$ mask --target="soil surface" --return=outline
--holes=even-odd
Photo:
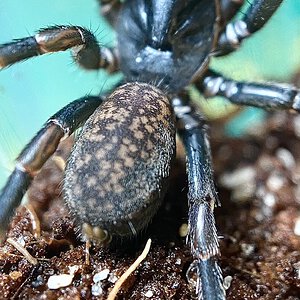
[[[192,260],[185,242],[185,225],[187,221],[186,176],[180,147],[178,147],[179,156],[173,173],[169,192],[163,205],[147,229],[136,238],[114,242],[108,248],[90,247],[90,263],[86,264],[86,245],[78,240],[75,227],[62,200],[60,188],[62,184],[64,163],[72,146],[72,139],[68,139],[44,167],[34,181],[28,193],[29,206],[19,208],[11,224],[8,234],[9,239],[0,247],[0,299],[106,299],[115,282],[128,268],[142,251],[148,238],[153,239],[150,251],[145,259],[121,287],[116,299],[193,299],[195,295],[193,284],[188,282],[186,274]],[[210,131],[216,183],[222,206],[215,209],[221,250],[220,262],[227,289],[227,299],[300,299],[300,132],[300,116],[282,112],[273,114],[263,125],[253,128],[251,133],[241,139],[225,138],[221,133],[221,124],[213,122]],[[21,254],[11,242],[13,240],[24,247],[29,255],[25,253]],[[56,280],[65,286],[55,286]],[[39,234],[39,221],[42,230]],[[66,275],[59,277],[54,275]]]

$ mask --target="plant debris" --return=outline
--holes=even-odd
[[[141,254],[134,262],[124,273],[116,282],[113,288],[110,292],[108,296],[107,300],[114,300],[123,283],[126,281],[131,274],[131,273],[135,271],[139,265],[146,257],[149,252],[151,244],[151,239],[148,239],[148,240],[142,253]],[[146,293],[147,294],[149,291]]]

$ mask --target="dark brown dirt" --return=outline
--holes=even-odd
[[[115,283],[116,278],[120,277],[141,252],[148,238],[152,238],[152,246],[147,257],[125,283],[118,295],[118,299],[191,299],[195,296],[193,286],[187,283],[186,272],[192,260],[185,244],[185,238],[179,236],[179,229],[187,220],[186,189],[186,179],[183,160],[178,160],[172,179],[170,191],[163,206],[148,228],[135,239],[119,241],[104,249],[92,247],[90,251],[91,259],[90,265],[85,265],[85,245],[77,239],[73,223],[61,199],[60,188],[63,179],[59,159],[52,159],[45,166],[34,182],[28,194],[30,201],[42,223],[42,232],[40,237],[35,237],[32,227],[32,217],[25,207],[19,209],[12,223],[8,236],[23,245],[32,256],[38,259],[38,265],[33,265],[11,245],[6,242],[0,249],[0,299],[105,299]],[[285,113],[276,113],[262,126],[253,129],[253,134],[238,140],[225,138],[218,134],[217,123],[212,124],[211,133],[216,180],[222,207],[216,209],[216,217],[220,236],[221,252],[220,262],[225,280],[229,287],[227,291],[227,299],[300,299],[300,141],[300,116]],[[73,266],[77,266],[70,285],[50,290],[47,284],[49,278],[56,274],[70,274]],[[55,155],[67,159],[72,140],[64,143]],[[92,276],[108,268],[108,276],[101,280],[97,280]]]

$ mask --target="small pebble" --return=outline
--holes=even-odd
[[[101,286],[101,282],[100,284],[98,283],[94,284],[93,284],[91,289],[93,297],[94,296],[98,296],[102,295],[103,291],[102,287]]]
[[[224,173],[220,178],[220,184],[225,187],[230,189],[234,189],[240,186],[241,185],[247,184],[250,182],[255,180],[256,174],[257,176],[256,171],[253,167],[248,166],[246,167],[242,167],[230,173]]]
[[[245,243],[241,243],[241,246],[240,244],[243,253],[246,257],[251,256],[249,255],[253,254],[254,250],[255,250],[255,246],[254,245]]]
[[[299,281],[300,277],[300,262],[296,262],[298,263],[294,263],[293,266],[295,270],[297,275],[297,278]]]
[[[300,116],[298,115],[293,118],[293,120],[295,133],[299,138],[300,136]]]
[[[285,185],[287,180],[286,179],[280,172],[272,172],[270,176],[268,178],[266,182],[266,184],[270,191],[275,192],[279,190]]]
[[[153,291],[150,290],[145,293],[145,297],[150,298],[153,296]]]
[[[31,283],[32,287],[37,288],[43,285],[44,285],[44,279],[42,275],[38,275],[36,278],[36,280],[35,280]]]
[[[300,217],[298,217],[295,222],[294,230],[294,234],[298,236],[300,236]]]
[[[233,277],[231,276],[226,276],[224,279],[223,285],[225,290],[228,290],[231,285],[231,284]]]
[[[97,273],[93,276],[93,282],[96,283],[107,278],[110,272],[110,270],[109,269],[105,269]]]
[[[266,206],[270,207],[274,207],[275,203],[276,203],[276,199],[274,195],[275,194],[270,193],[266,193],[263,198],[263,201]]]
[[[113,273],[111,274],[110,275],[108,279],[109,282],[114,283],[118,280],[118,277]]]
[[[75,274],[62,274],[58,275],[53,275],[50,277],[49,278],[47,284],[49,289],[60,289],[58,288],[69,286],[72,282],[74,275]]]
[[[296,164],[295,158],[293,156],[291,152],[284,148],[279,148],[276,152],[276,156],[285,167],[285,168],[290,169],[294,168]]]
[[[49,277],[47,284],[49,288],[50,289],[58,289],[62,287],[65,287],[71,284],[74,277],[74,274],[79,270],[79,266],[77,265],[73,265],[75,266],[69,266],[69,270],[70,274],[65,274],[53,275]]]
[[[73,275],[79,270],[79,266],[77,265],[72,265],[74,266],[69,266],[69,272],[72,276]]]

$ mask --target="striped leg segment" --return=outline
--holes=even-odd
[[[232,22],[228,23],[223,32],[220,36],[217,49],[215,54],[219,56],[225,55],[239,48],[243,40],[247,38],[254,33],[262,28],[273,15],[279,7],[283,0],[254,0],[244,15],[242,19],[236,20]],[[224,9],[228,0],[222,0],[222,4],[224,1]]]
[[[100,47],[95,37],[92,32],[82,27],[76,26],[53,26],[41,30],[34,36],[19,39],[6,44],[0,45],[0,69],[31,57],[59,51],[64,51],[72,48],[74,60],[81,66],[86,69],[96,69],[103,68],[110,72],[118,71],[118,60],[115,50],[103,47]]]
[[[20,203],[33,178],[39,171],[43,165],[51,156],[56,150],[61,140],[62,139],[70,135],[87,120],[87,119],[102,102],[102,98],[87,96],[88,97],[81,98],[70,103],[50,118],[43,127],[22,151],[17,160],[15,169],[14,170],[0,194],[0,237],[2,238],[7,228],[10,219],[13,215],[17,207]]]
[[[209,71],[203,79],[196,83],[197,88],[204,93],[205,97],[223,96],[233,103],[240,105],[247,105],[254,106],[266,109],[272,109],[276,110],[285,109],[292,109],[300,113],[300,90],[291,85],[269,84],[264,84],[249,82],[240,82],[225,77],[213,71]]]

